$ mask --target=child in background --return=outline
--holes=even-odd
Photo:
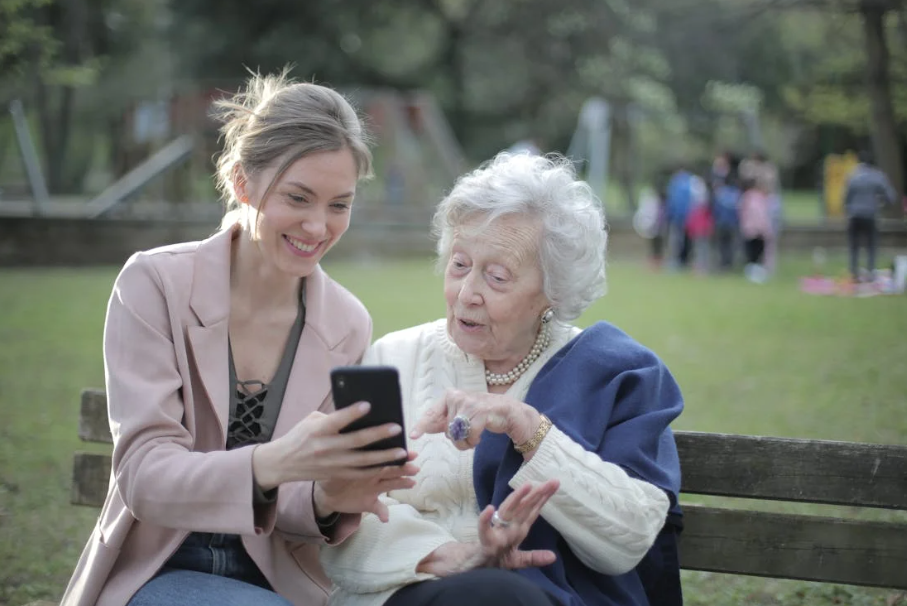
[[[663,257],[665,224],[664,211],[664,197],[654,190],[645,188],[641,193],[636,212],[633,217],[633,226],[638,235],[648,240],[650,244],[650,253],[649,260],[651,268],[655,270],[660,269]]]
[[[716,245],[719,257],[719,269],[723,271],[730,271],[734,265],[734,252],[738,241],[739,223],[739,208],[742,194],[736,175],[729,175],[725,182],[717,186],[713,193],[712,214],[713,212]]]
[[[686,267],[692,247],[687,229],[687,222],[695,200],[695,181],[697,177],[682,165],[671,176],[666,187],[666,196],[665,211],[667,240],[666,241],[668,268],[674,270]]]
[[[745,273],[747,279],[756,283],[762,283],[768,278],[768,272],[764,266],[765,250],[766,243],[773,233],[771,201],[769,194],[761,184],[755,180],[751,179],[745,182],[740,207],[740,230],[744,243],[746,260]]]
[[[687,219],[686,230],[693,247],[693,266],[695,271],[700,274],[708,274],[710,267],[710,249],[714,223],[706,192],[704,186],[694,197],[694,204]]]

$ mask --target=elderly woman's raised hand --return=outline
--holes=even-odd
[[[440,546],[419,564],[417,571],[444,577],[480,567],[496,567],[510,569],[547,566],[555,562],[555,554],[548,550],[520,550],[519,546],[527,536],[533,524],[539,517],[542,507],[559,488],[558,480],[550,480],[541,484],[526,483],[509,495],[496,511],[491,504],[483,510],[479,518],[479,541],[475,543],[450,542]]]
[[[542,419],[537,411],[527,404],[505,395],[448,390],[441,399],[427,410],[417,422],[410,434],[411,439],[416,439],[425,434],[445,433],[459,450],[475,449],[484,430],[507,434],[515,444],[521,444],[529,440],[537,430]]]
[[[559,480],[553,479],[540,484],[527,483],[522,485],[505,499],[497,511],[490,505],[483,510],[479,518],[479,538],[482,549],[491,566],[513,569],[551,565],[555,559],[554,553],[547,550],[537,550],[523,551],[518,548],[539,516],[542,508],[559,488]]]

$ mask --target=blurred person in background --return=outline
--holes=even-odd
[[[771,225],[771,231],[765,236],[763,244],[763,259],[761,266],[764,270],[766,277],[775,273],[777,266],[777,253],[780,240],[783,218],[783,212],[780,185],[780,178],[777,166],[769,160],[768,156],[762,151],[754,151],[751,156],[740,163],[739,170],[741,181],[753,181],[760,191],[767,197],[767,201]]]
[[[671,175],[666,188],[667,253],[668,257],[668,267],[674,269],[686,267],[688,263],[692,247],[687,229],[687,222],[695,200],[695,175],[688,170],[686,166],[682,165]]]
[[[739,209],[742,193],[736,171],[732,171],[724,180],[713,189],[712,196],[712,210],[714,221],[715,242],[718,254],[718,268],[722,271],[729,271],[733,269],[734,265],[735,250],[739,241]]]
[[[357,113],[339,93],[316,84],[290,82],[284,74],[252,77],[244,91],[218,104],[226,146],[218,162],[218,184],[229,207],[220,231],[205,241],[178,244],[135,254],[118,275],[108,307],[104,332],[106,386],[113,446],[112,473],[107,499],[63,598],[63,606],[192,606],[242,604],[316,606],[325,602],[331,585],[318,564],[318,545],[339,545],[358,527],[363,510],[385,521],[388,509],[377,497],[388,490],[410,488],[416,468],[400,448],[367,453],[358,449],[402,428],[389,425],[343,434],[339,430],[366,413],[364,404],[333,412],[329,375],[332,366],[358,363],[370,343],[372,322],[362,303],[323,272],[318,263],[348,229],[358,181],[370,173],[371,157]],[[362,469],[385,461],[405,461],[403,466]]]
[[[396,366],[400,372],[406,422],[422,468],[414,489],[389,491],[390,523],[383,524],[373,515],[364,515],[360,529],[338,547],[322,549],[322,561],[336,588],[330,604],[348,606],[498,606],[517,603],[524,606],[679,605],[681,601],[675,532],[680,469],[670,424],[684,407],[679,387],[658,357],[613,325],[601,321],[581,331],[571,324],[604,291],[606,230],[600,202],[587,184],[577,179],[567,158],[503,154],[458,181],[433,218],[447,309],[446,318],[386,335],[372,346],[363,363]]]
[[[693,204],[687,219],[686,230],[692,246],[693,264],[694,271],[701,275],[709,273],[711,266],[711,250],[714,227],[714,219],[707,188],[705,182],[697,176],[693,178]]]
[[[649,241],[649,265],[654,270],[659,270],[662,265],[664,254],[664,243],[666,227],[665,210],[665,188],[667,181],[667,175],[661,175],[657,180],[655,189],[643,188],[640,193],[640,198],[633,219],[633,227],[638,235]]]
[[[770,161],[765,153],[761,151],[755,151],[748,157],[742,160],[739,165],[739,176],[744,181],[755,181],[759,188],[768,195],[777,193],[780,188],[778,168]]]
[[[743,241],[746,261],[745,275],[751,282],[762,283],[770,276],[764,265],[766,241],[772,236],[772,223],[770,195],[764,190],[765,182],[759,182],[753,179],[744,181],[739,215],[741,236]]]
[[[877,219],[882,207],[896,204],[898,195],[886,175],[878,168],[873,165],[873,158],[869,151],[863,150],[858,153],[859,162],[848,177],[844,200],[844,206],[848,222],[847,229],[850,260],[850,273],[854,281],[863,281],[864,275],[860,273],[859,260],[860,245],[865,245],[867,256],[865,279],[871,281],[874,275],[877,246]]]
[[[738,161],[731,152],[725,151],[716,155],[712,163],[709,174],[709,187],[712,192],[725,183],[731,174],[736,172]]]
[[[652,199],[656,205],[654,215],[655,218],[652,230],[652,235],[650,249],[650,261],[653,269],[661,269],[664,261],[668,224],[667,223],[667,213],[666,209],[667,201],[667,178],[663,178],[654,192]]]
[[[687,230],[692,244],[693,254],[693,267],[697,274],[708,274],[711,267],[711,242],[714,230],[714,220],[710,206],[704,199],[696,204],[690,214],[687,224]]]
[[[667,223],[667,185],[669,175],[663,174],[658,183],[654,193],[653,198],[657,205],[656,219],[653,229],[653,235],[650,248],[650,252],[651,266],[655,269],[661,269],[663,265],[665,253],[668,226]]]

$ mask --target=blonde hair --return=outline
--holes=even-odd
[[[224,124],[220,128],[225,147],[217,159],[216,184],[225,206],[222,227],[235,223],[242,216],[242,206],[235,196],[233,178],[237,163],[248,176],[258,173],[279,161],[277,172],[263,194],[264,201],[274,184],[295,161],[310,154],[348,149],[352,153],[360,178],[371,176],[372,159],[367,136],[357,112],[346,98],[333,89],[312,83],[292,81],[288,75],[290,69],[286,68],[277,74],[263,75],[253,72],[245,86],[231,98],[215,102],[215,117]]]

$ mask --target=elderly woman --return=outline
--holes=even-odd
[[[388,492],[389,523],[367,514],[358,532],[339,546],[322,548],[321,561],[335,585],[330,604],[380,606],[468,604],[582,605],[666,603],[658,591],[679,591],[672,543],[651,549],[676,505],[680,478],[678,458],[669,423],[682,412],[682,397],[674,379],[656,356],[615,327],[602,321],[582,331],[570,325],[604,290],[606,234],[600,203],[586,183],[577,180],[568,159],[501,154],[488,164],[461,178],[437,211],[435,223],[448,317],[382,337],[366,354],[365,363],[396,366],[400,370],[405,417],[421,468],[415,488]]]

